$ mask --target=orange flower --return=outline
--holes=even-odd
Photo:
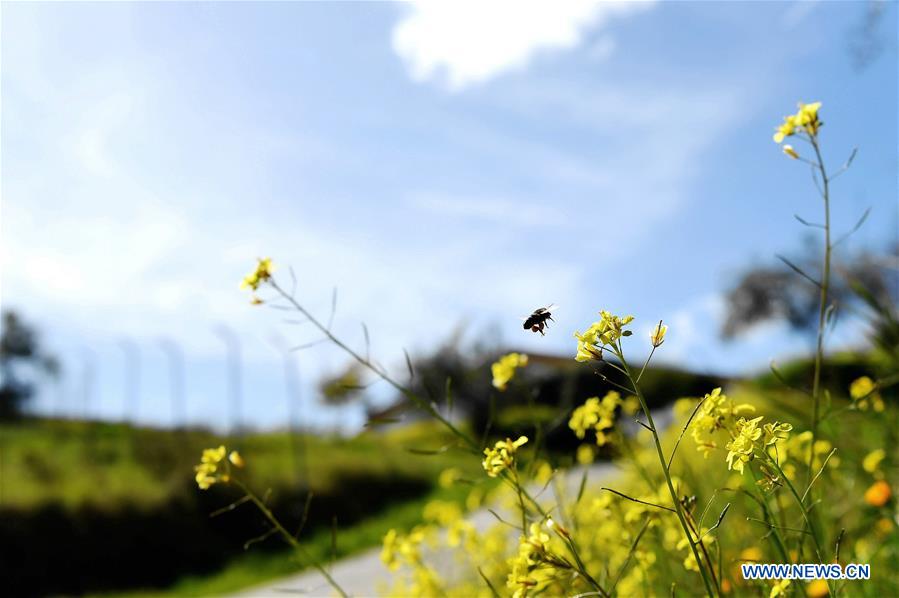
[[[810,598],[825,598],[829,593],[826,581],[822,579],[816,579],[808,584],[806,591],[806,595]]]
[[[870,486],[866,491],[864,497],[866,502],[870,505],[877,507],[884,506],[890,499],[892,494],[890,486],[886,481],[880,480]]]

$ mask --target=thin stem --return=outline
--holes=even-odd
[[[397,382],[379,368],[369,359],[362,356],[335,336],[331,331],[314,317],[301,305],[297,302],[293,296],[285,292],[273,279],[269,279],[270,285],[323,334],[333,343],[348,354],[360,364],[364,366],[405,396],[412,400],[450,430],[454,434],[468,445],[476,453],[480,452],[480,447],[475,441],[465,434],[440,414],[434,406],[414,393],[408,388]]]
[[[697,546],[694,541],[681,504],[673,483],[662,448],[660,439],[650,411],[640,386],[636,384],[635,379],[626,361],[619,345],[613,345],[613,350],[622,364],[628,378],[634,386],[637,396],[648,422],[653,438],[660,464],[679,520],[700,570],[707,593],[710,597],[714,598],[717,594],[707,571],[706,567],[711,567],[710,561],[703,565]]]
[[[300,553],[317,570],[321,573],[332,587],[344,598],[348,598],[348,595],[323,566],[313,559],[310,559],[299,542],[291,533],[286,530],[266,505],[247,487],[243,483],[236,479],[232,478],[232,480],[258,508],[272,525],[288,544]]]
[[[632,558],[642,537],[648,528],[653,519],[652,517],[648,517],[645,521],[633,542],[626,558],[620,567],[609,590],[610,593],[614,592],[616,587]]]
[[[826,317],[830,280],[832,247],[831,242],[831,221],[830,208],[829,181],[816,135],[810,135],[810,141],[816,155],[818,162],[817,166],[821,174],[823,187],[822,192],[825,219],[824,224],[825,246],[822,277],[820,285],[820,298],[813,383],[812,392],[813,406],[812,433],[811,446],[814,447],[818,434],[820,415],[821,376],[823,361]],[[814,450],[812,450],[808,461],[808,480],[811,480],[813,473]]]
[[[664,510],[672,512],[676,512],[675,509],[670,508],[665,506],[654,503],[649,502],[634,498],[618,491],[607,487],[602,487],[601,490],[605,490],[622,497],[633,502],[650,506]]]
[[[655,351],[658,347],[654,344],[642,367],[636,379],[636,382],[639,383],[645,371],[653,356]],[[660,319],[659,326],[662,326],[662,321]]]
[[[670,470],[674,458],[681,441],[694,417],[709,395],[705,395],[696,406],[685,424],[673,448],[667,464],[668,469]]]

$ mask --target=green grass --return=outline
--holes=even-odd
[[[198,509],[198,514],[225,506],[231,493],[204,494],[193,481],[193,469],[203,448],[223,444],[240,449],[248,465],[239,475],[261,495],[271,488],[274,499],[310,486],[314,495],[339,498],[358,503],[358,479],[372,480],[388,498],[385,506],[361,520],[340,525],[335,553],[336,559],[378,545],[389,528],[407,529],[419,522],[424,504],[432,498],[462,500],[468,491],[463,486],[444,490],[436,485],[440,471],[455,466],[469,479],[480,474],[479,460],[457,450],[439,450],[454,443],[451,435],[432,422],[421,422],[386,431],[368,430],[353,438],[304,436],[291,436],[284,432],[254,433],[232,440],[204,430],[173,431],[104,423],[49,420],[28,420],[0,425],[0,513],[19,514],[61,507],[77,528],[84,509],[106,512],[121,518],[132,512],[164,512],[175,500],[195,504],[201,498],[216,500],[220,496],[222,504]],[[207,575],[187,574],[169,588],[137,590],[132,595],[207,595],[231,592],[303,570],[309,563],[298,562],[288,549],[279,550],[273,537],[265,550],[255,546],[228,559],[222,569]],[[332,558],[332,537],[327,525],[318,525],[301,537],[308,555],[322,562]],[[424,493],[389,498],[392,480],[419,480]],[[357,491],[342,486],[354,479]],[[435,452],[430,455],[415,454],[411,449]],[[227,524],[227,513],[218,521]],[[102,537],[90,540],[102,544]],[[320,505],[330,505],[326,497]],[[238,508],[252,510],[250,504]],[[186,536],[178,542],[191,542]]]
[[[21,422],[0,424],[0,470],[6,483],[0,484],[0,507],[29,509],[53,502],[72,509],[86,505],[113,509],[126,503],[144,508],[153,508],[175,495],[194,491],[189,482],[202,449],[222,443],[241,450],[249,462],[244,474],[250,484],[263,489],[291,487],[308,479],[315,491],[332,491],[343,476],[359,472],[374,476],[401,475],[431,480],[444,468],[457,462],[459,455],[450,451],[428,459],[411,454],[409,449],[436,449],[451,442],[449,434],[429,423],[420,423],[390,432],[369,431],[352,438],[289,435],[285,432],[255,433],[234,440],[202,430],[173,431],[107,423],[48,420],[29,420]]]
[[[219,595],[255,586],[297,573],[309,568],[309,564],[299,559],[288,549],[277,552],[257,552],[251,549],[242,556],[233,560],[227,567],[211,575],[186,577],[172,587],[165,590],[149,590],[114,594],[130,598],[140,598]],[[332,534],[325,529],[306,538],[303,545],[309,557],[324,563],[330,562],[332,558],[340,559],[379,545],[389,529],[407,530],[420,523],[422,518],[422,509],[427,502],[434,499],[451,500],[463,503],[470,489],[458,485],[448,489],[438,488],[422,498],[389,507],[377,516],[365,520],[356,525],[341,529],[337,535],[336,549],[332,551]]]

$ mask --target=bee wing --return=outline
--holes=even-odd
[[[559,309],[559,305],[555,304],[551,304],[544,309],[547,311],[551,311],[549,312],[555,311]]]

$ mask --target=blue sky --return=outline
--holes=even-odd
[[[527,3],[225,3],[3,4],[2,20],[2,301],[40,326],[47,344],[61,356],[68,374],[57,391],[43,393],[35,408],[77,410],[89,382],[92,416],[122,417],[127,342],[140,346],[140,419],[163,424],[171,421],[163,337],[176,341],[187,358],[188,418],[218,424],[227,421],[224,345],[214,330],[225,324],[242,339],[244,419],[255,426],[283,426],[287,414],[280,346],[311,341],[310,330],[283,324],[283,313],[249,305],[236,284],[260,254],[296,270],[302,302],[326,315],[333,286],[340,289],[336,331],[362,345],[361,320],[371,329],[374,355],[403,372],[401,347],[424,353],[466,322],[467,337],[525,350],[573,353],[572,331],[590,324],[599,308],[636,314],[640,333],[662,317],[672,325],[660,358],[694,368],[733,372],[756,369],[805,347],[803,339],[770,325],[728,345],[718,339],[723,294],[745,266],[798,248],[803,230],[791,215],[817,218],[821,208],[805,167],[784,157],[770,138],[774,125],[800,101],[823,100],[825,158],[836,167],[855,145],[861,150],[852,170],[836,183],[834,220],[845,229],[870,205],[873,216],[846,248],[876,248],[897,237],[897,36],[895,3],[885,5],[876,32],[883,51],[863,69],[853,63],[850,44],[872,7],[866,3],[647,3],[612,5],[578,1],[556,6]],[[345,365],[340,353],[321,348],[293,355],[303,384],[305,420],[322,427],[359,425],[360,412],[318,407],[310,382]],[[560,305],[556,326],[546,338],[523,333],[517,317],[551,301]],[[841,328],[837,343],[858,338],[858,329]]]

